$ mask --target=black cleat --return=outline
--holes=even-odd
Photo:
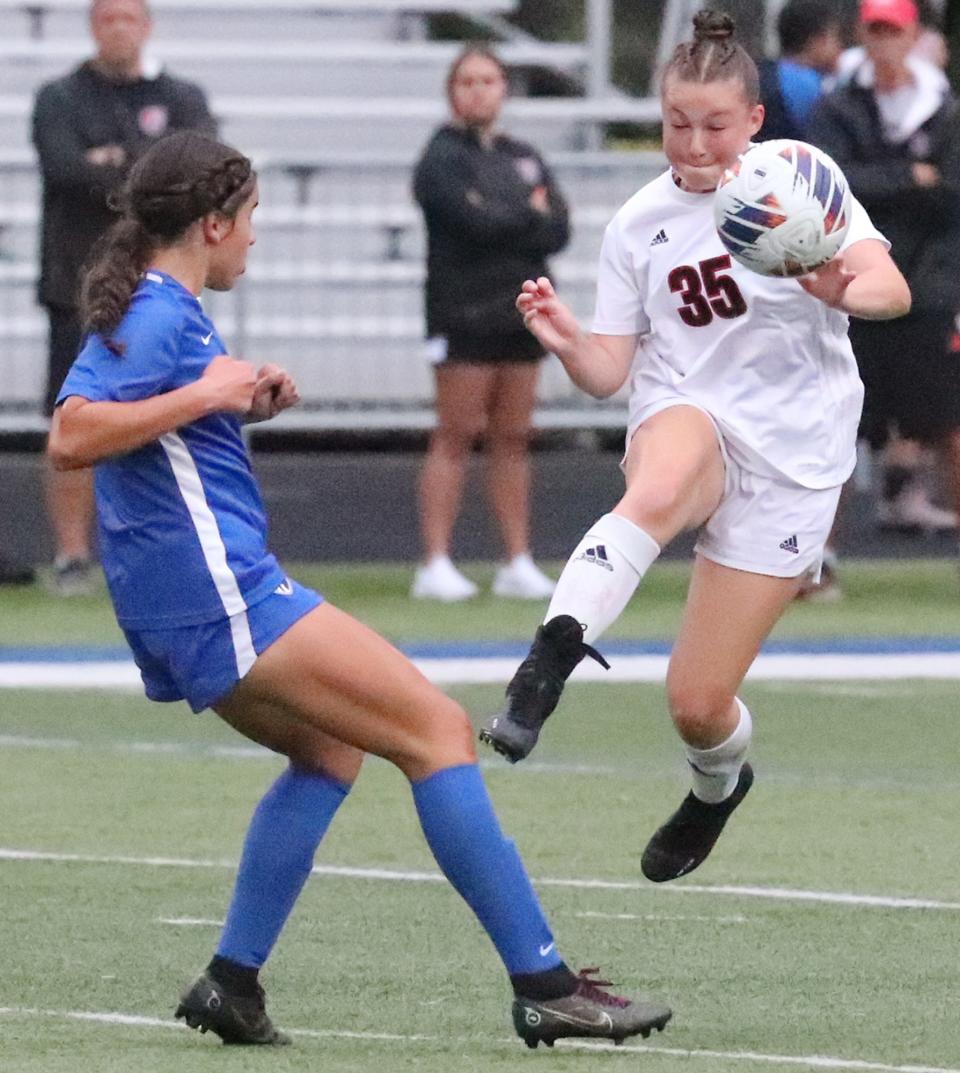
[[[732,794],[722,802],[712,804],[701,801],[690,791],[678,810],[653,834],[645,849],[641,861],[641,869],[645,878],[658,883],[675,879],[694,871],[708,857],[730,816],[748,793],[754,781],[753,769],[749,763],[743,763],[736,787]]]
[[[612,985],[607,981],[592,979],[598,968],[580,970],[577,980],[577,989],[572,995],[550,1000],[536,1000],[519,996],[514,999],[512,1013],[515,1029],[530,1049],[535,1049],[541,1041],[550,1048],[558,1038],[581,1037],[613,1040],[618,1046],[627,1037],[637,1035],[647,1038],[653,1029],[661,1032],[672,1016],[672,1011],[663,1004],[631,1000],[611,994],[603,989]]]
[[[266,1012],[263,989],[258,986],[254,996],[242,996],[228,993],[223,986],[203,972],[183,995],[175,1013],[177,1019],[184,1018],[187,1026],[205,1033],[210,1030],[220,1037],[224,1044],[284,1046],[291,1043],[290,1038],[276,1029]]]
[[[570,615],[558,615],[538,628],[528,654],[515,673],[506,690],[506,703],[503,709],[490,719],[479,732],[480,741],[490,745],[513,763],[525,758],[536,745],[542,727],[557,705],[568,677],[585,656],[590,656],[608,670],[609,665],[600,653],[583,641],[583,626]]]

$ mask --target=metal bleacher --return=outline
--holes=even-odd
[[[446,116],[442,80],[459,44],[427,40],[426,13],[455,10],[481,20],[513,9],[510,0],[152,0],[155,28],[150,52],[177,74],[205,85],[225,139],[254,156],[262,182],[257,237],[246,277],[233,293],[204,298],[233,351],[259,361],[280,361],[296,376],[305,404],[279,419],[280,428],[423,427],[432,422],[430,370],[423,356],[422,294],[424,242],[421,220],[410,194],[410,169],[431,131]],[[40,186],[28,131],[33,92],[40,83],[63,73],[91,51],[85,28],[87,0],[0,1],[0,177],[0,364],[4,372],[0,408],[0,430],[43,427],[36,408],[42,390],[46,319],[33,300]],[[519,38],[498,48],[515,77],[517,94],[507,108],[505,128],[543,149],[572,204],[574,235],[570,248],[553,262],[559,286],[580,317],[590,316],[596,259],[603,227],[619,204],[663,165],[659,154],[597,151],[597,131],[609,120],[654,121],[655,102],[618,97],[524,98],[524,71],[541,66],[583,78],[589,55],[585,44],[554,44]],[[537,422],[542,425],[598,426],[622,422],[620,407],[594,404],[572,388],[556,362],[546,363]]]

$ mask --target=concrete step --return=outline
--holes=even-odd
[[[197,82],[211,95],[245,94],[255,85],[258,95],[296,95],[378,97],[444,97],[446,71],[461,48],[460,43],[290,39],[265,42],[257,39],[219,40],[178,39],[153,43],[150,58],[176,75]],[[81,40],[0,40],[0,94],[32,92],[43,82],[60,77],[90,55],[91,45]],[[515,69],[537,66],[574,71],[582,70],[588,58],[586,47],[579,44],[505,44],[498,50],[505,64]],[[523,91],[523,77],[518,72],[515,91]]]
[[[423,146],[436,126],[448,117],[443,97],[401,99],[297,96],[271,97],[225,95],[211,97],[211,108],[222,124],[222,135],[247,153],[257,148],[290,155],[305,150],[333,152],[369,147],[385,152],[410,151],[411,146]],[[594,147],[606,123],[618,121],[653,123],[659,114],[659,102],[643,99],[542,98],[513,99],[504,111],[504,125],[515,136],[532,142],[547,155],[560,150],[578,150]],[[29,145],[29,121],[33,106],[30,94],[0,95],[0,143],[8,150],[22,149]]]
[[[451,11],[467,14],[505,13],[516,9],[515,0],[275,0],[152,0],[155,40],[195,37],[216,40],[227,34],[261,39],[272,33],[319,40],[368,38],[385,40],[424,37],[426,14]],[[0,23],[8,40],[42,39],[83,41],[87,39],[89,0],[0,0]]]

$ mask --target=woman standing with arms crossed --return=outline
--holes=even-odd
[[[215,958],[184,995],[176,1013],[192,1027],[212,1030],[230,1044],[289,1043],[268,1018],[258,976],[310,871],[321,838],[357,776],[365,751],[388,758],[408,776],[425,837],[441,869],[476,914],[504,961],[514,987],[514,1024],[530,1046],[574,1034],[616,1039],[662,1027],[671,1016],[667,1007],[617,998],[564,964],[513,843],[502,835],[477,767],[467,716],[382,638],[286,576],[265,546],[265,517],[241,433],[242,420],[267,420],[299,399],[291,378],[275,364],[259,369],[230,357],[197,297],[204,287],[228,291],[244,269],[258,192],[249,159],[200,134],[180,133],[158,143],[133,167],[122,196],[122,218],[107,235],[85,280],[82,308],[89,337],[59,394],[49,445],[51,460],[62,469],[93,465],[105,572],[117,616],[138,663],[148,697],[160,701],[187,700],[195,712],[209,707],[244,736],[289,758],[290,765],[259,803],[248,832],[231,906]]]
[[[455,568],[448,554],[473,444],[482,435],[486,440],[488,496],[500,527],[506,558],[494,578],[493,593],[501,596],[533,599],[550,597],[554,583],[536,567],[530,555],[529,495],[530,485],[529,440],[540,362],[546,352],[537,338],[526,331],[515,307],[515,296],[524,279],[546,273],[546,257],[565,247],[569,237],[567,206],[536,150],[496,130],[507,91],[506,72],[496,55],[483,46],[468,46],[452,64],[446,83],[452,119],[434,134],[415,170],[414,192],[424,214],[428,237],[426,295],[427,351],[435,374],[437,426],[432,434],[420,481],[421,526],[425,560],[414,575],[413,597],[451,601],[474,597],[478,587]]]
[[[701,529],[686,607],[667,673],[668,704],[692,772],[693,788],[677,812],[654,834],[641,859],[644,876],[658,883],[691,872],[708,856],[727,819],[749,790],[754,776],[745,759],[751,735],[751,714],[736,694],[761,645],[808,573],[817,574],[841,489],[855,462],[855,439],[863,392],[846,332],[848,315],[879,320],[902,316],[910,307],[910,292],[863,208],[855,202],[842,254],[802,280],[764,278],[732,262],[714,228],[712,195],[723,173],[747,147],[763,121],[755,63],[733,38],[734,22],[726,14],[703,10],[694,18],[695,40],[677,47],[662,82],[663,144],[671,168],[632,197],[609,224],[602,246],[593,332],[585,335],[546,278],[526,282],[517,303],[531,332],[560,357],[575,384],[596,397],[608,397],[632,375],[622,500],[591,527],[568,561],[533,646],[508,687],[506,707],[489,721],[480,735],[514,762],[529,754],[569,675],[599,635],[617,619],[662,548],[683,529]]]

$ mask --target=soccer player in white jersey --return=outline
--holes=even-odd
[[[711,197],[724,170],[743,152],[762,123],[756,66],[733,36],[733,20],[721,12],[701,11],[694,19],[694,41],[679,45],[662,80],[663,144],[671,168],[631,197],[606,229],[601,252],[593,333],[585,334],[546,278],[525,282],[517,303],[528,328],[561,360],[574,383],[595,397],[611,396],[631,377],[624,497],[590,528],[568,561],[532,647],[507,688],[507,704],[484,727],[480,736],[515,763],[531,751],[569,676],[585,654],[603,660],[590,644],[617,619],[664,545],[685,529],[700,529],[685,613],[669,664],[667,690],[670,713],[684,744],[694,784],[680,808],[653,836],[642,857],[642,872],[653,881],[671,880],[698,867],[709,854],[727,819],[749,790],[754,775],[746,761],[752,717],[736,692],[765,638],[796,592],[803,576],[817,572],[842,485],[853,469],[862,387],[847,336],[848,315],[879,320],[901,316],[911,307],[909,290],[862,207],[856,203],[841,255],[801,280],[764,278],[733,262],[716,234]]]
[[[286,576],[266,547],[266,521],[242,435],[242,421],[268,419],[298,400],[294,383],[280,367],[232,359],[197,297],[204,286],[227,291],[244,270],[258,191],[249,159],[201,134],[179,133],[157,143],[133,167],[122,197],[122,213],[85,280],[81,306],[90,336],[61,388],[48,446],[53,463],[65,469],[94,465],[102,558],[112,600],[151,700],[186,700],[196,712],[208,707],[245,736],[289,758],[290,764],[260,803],[249,828],[228,918],[214,959],[183,996],[175,1015],[229,1043],[273,1045],[289,1042],[268,1018],[258,976],[310,872],[317,846],[357,775],[366,750],[392,760],[408,777],[425,838],[443,872],[473,910],[504,962],[514,990],[513,1024],[530,1047],[570,1035],[620,1040],[664,1027],[671,1013],[664,1005],[618,998],[587,970],[575,975],[563,961],[515,847],[503,836],[480,776],[467,715],[382,638]],[[221,804],[213,787],[209,812],[216,818]]]

